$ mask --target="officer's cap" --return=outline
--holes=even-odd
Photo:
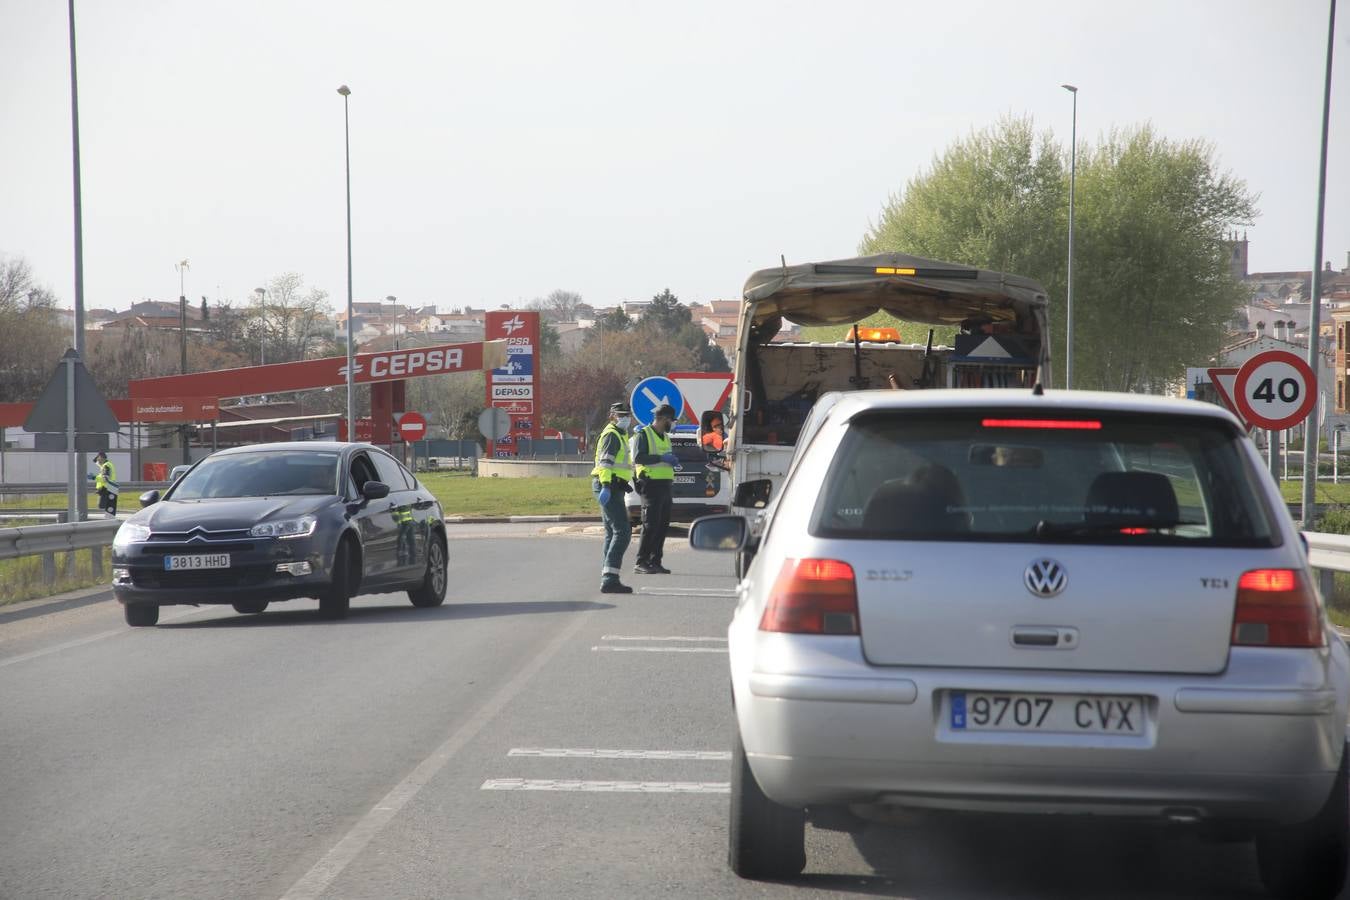
[[[628,402],[620,401],[612,404],[609,408],[609,415],[631,415],[631,411]]]

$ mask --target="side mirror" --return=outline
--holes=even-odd
[[[361,493],[366,500],[377,500],[382,499],[388,496],[390,492],[389,486],[382,482],[371,480],[364,483],[361,489]]]
[[[744,548],[748,534],[748,524],[744,517],[737,515],[715,515],[698,519],[691,524],[689,539],[691,547],[698,550],[725,551],[738,551]]]
[[[158,502],[161,496],[159,490],[151,490],[140,494],[139,499],[142,508],[150,506]]]
[[[773,484],[770,479],[757,479],[738,484],[732,502],[732,506],[761,509],[767,506],[772,492]]]

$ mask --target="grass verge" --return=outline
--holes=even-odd
[[[437,497],[446,516],[557,515],[599,514],[590,487],[590,478],[477,478],[464,473],[421,473],[418,479]]]
[[[94,577],[90,551],[85,550],[55,554],[56,578],[51,582],[44,576],[41,555],[35,555],[0,561],[0,607],[27,600],[37,599],[87,587],[109,584],[111,579],[110,548],[105,547],[101,549],[103,564],[101,577]],[[73,573],[67,573],[67,557],[75,555]]]

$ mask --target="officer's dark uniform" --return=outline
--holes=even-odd
[[[635,572],[639,574],[670,574],[662,564],[665,537],[668,531],[671,515],[675,457],[669,436],[658,431],[654,426],[645,426],[632,438],[633,454],[637,475],[642,482],[642,515],[643,529],[637,555]],[[671,406],[663,405],[654,410],[653,420],[664,418],[673,422],[675,413]]]

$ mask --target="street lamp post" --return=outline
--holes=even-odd
[[[350,88],[344,84],[337,89],[344,101],[344,146],[346,177],[347,270],[347,290],[346,349],[347,435],[348,441],[356,441],[356,431],[354,395],[354,358],[351,223],[350,168],[349,123],[349,102]]]
[[[265,299],[266,292],[265,288],[259,287],[254,289],[254,293],[257,297],[260,311],[259,320],[260,348],[260,365],[266,365],[265,358],[265,343],[267,323],[266,319],[267,313]]]
[[[188,259],[183,259],[176,263],[175,267],[180,275],[180,307],[179,311],[180,325],[180,374],[187,374],[187,350],[186,329],[187,321],[184,279],[185,273],[190,267]],[[191,461],[188,430],[186,423],[180,427],[180,441],[182,445],[182,462],[188,465]]]
[[[1320,398],[1320,386],[1318,382],[1321,370],[1320,329],[1320,307],[1322,287],[1322,261],[1326,187],[1328,137],[1333,69],[1333,57],[1336,11],[1336,0],[1330,0],[1321,135],[1320,160],[1318,179],[1317,218],[1314,239],[1314,256],[1311,274],[1309,343],[1307,359],[1314,376],[1314,383],[1307,388]],[[1305,430],[1304,457],[1304,470],[1301,513],[1305,528],[1310,527],[1315,513],[1315,494],[1320,444],[1320,425],[1319,406],[1315,402],[1311,414],[1314,424]]]
[[[387,295],[386,300],[390,305],[394,320],[393,328],[396,350],[400,349],[399,338],[399,322],[400,316],[397,304],[397,297],[394,295]]]
[[[1068,244],[1066,308],[1066,348],[1065,389],[1071,389],[1073,385],[1073,270],[1074,248],[1074,210],[1076,171],[1076,112],[1077,86],[1062,83],[1061,87],[1073,94],[1073,109],[1071,129],[1071,171],[1068,220]]]

